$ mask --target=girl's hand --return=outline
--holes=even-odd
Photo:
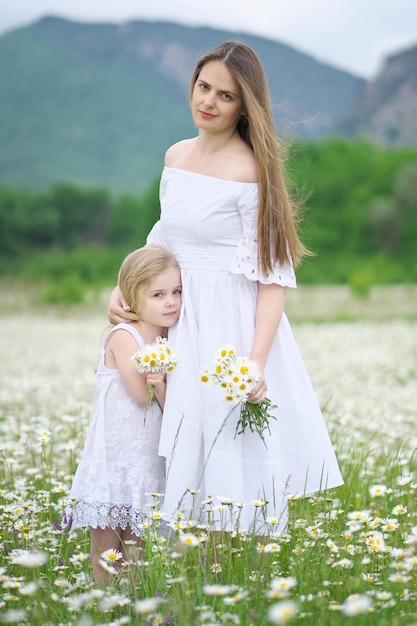
[[[149,390],[152,385],[152,392],[162,410],[164,409],[165,400],[166,392],[166,372],[154,372],[152,373],[147,373],[145,376],[147,386]]]
[[[151,372],[146,374],[146,383],[147,385],[151,385],[155,388],[159,387],[161,384],[165,383],[166,377],[166,376],[165,372],[155,372],[151,373]]]
[[[264,371],[260,370],[260,376],[259,381],[257,385],[251,392],[248,396],[248,401],[254,404],[258,404],[264,400],[266,396],[267,392],[267,387],[263,372]]]
[[[108,312],[108,318],[110,323],[114,324],[130,322],[134,321],[138,321],[138,316],[136,313],[130,312],[130,308],[124,299],[120,290],[117,285],[113,290],[110,297]]]

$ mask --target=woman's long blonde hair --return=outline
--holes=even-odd
[[[130,253],[124,260],[118,274],[118,285],[127,303],[131,307],[131,311],[140,314],[141,299],[144,289],[160,274],[172,267],[179,267],[177,261],[171,252],[164,248],[155,244],[149,244]]]
[[[271,271],[275,262],[285,265],[298,265],[304,255],[310,254],[298,237],[297,226],[298,217],[296,207],[289,194],[285,178],[281,147],[274,123],[267,81],[262,63],[256,53],[246,44],[234,41],[227,41],[213,49],[198,61],[192,77],[190,95],[204,65],[210,61],[220,61],[224,63],[239,85],[246,114],[239,119],[237,129],[243,140],[252,148],[257,165],[259,186],[258,237],[258,254],[260,267],[265,276]]]

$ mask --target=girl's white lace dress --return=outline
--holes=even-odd
[[[249,432],[235,437],[237,410],[224,422],[230,408],[219,389],[200,384],[200,371],[212,365],[215,352],[223,345],[235,345],[238,355],[249,356],[254,333],[258,281],[296,288],[296,279],[292,267],[278,267],[267,278],[258,272],[256,230],[259,185],[224,180],[165,166],[161,180],[161,217],[148,236],[148,243],[160,243],[175,253],[180,265],[183,285],[183,306],[178,324],[169,331],[169,341],[176,353],[178,365],[168,377],[166,402],[161,433],[160,453],[166,457],[167,482],[165,489],[164,510],[168,519],[175,518],[180,510],[197,521],[202,516],[220,528],[254,530],[258,533],[285,528],[287,521],[287,502],[291,494],[306,494],[343,484],[340,471],[320,408],[285,314],[270,352],[265,372],[269,397],[278,407],[270,426],[271,434],[265,433],[267,449],[258,434]]]
[[[123,384],[118,370],[107,368],[104,363],[106,344],[111,333],[123,329],[133,335],[140,349],[145,345],[137,330],[128,324],[117,324],[105,336],[101,349],[96,378],[96,389],[89,426],[81,459],[75,474],[69,500],[64,517],[64,525],[71,529],[83,526],[90,526],[94,528],[117,527],[124,529],[129,525],[136,535],[141,536],[141,525],[149,512],[149,504],[156,501],[149,494],[153,492],[163,493],[165,481],[165,461],[158,453],[162,413],[155,399],[148,410],[144,426],[144,408],[136,404],[128,394]]]

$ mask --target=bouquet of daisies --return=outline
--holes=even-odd
[[[131,359],[139,373],[170,372],[177,366],[177,360],[173,351],[169,346],[166,338],[158,336],[153,344],[146,345],[132,356]],[[145,417],[153,398],[154,392],[154,385],[149,385],[147,402],[145,410]]]
[[[270,413],[276,406],[267,397],[259,404],[250,403],[247,399],[248,395],[256,386],[259,380],[259,371],[256,363],[244,356],[237,356],[234,346],[226,346],[219,349],[215,356],[215,360],[211,370],[206,369],[202,373],[200,379],[203,384],[212,383],[218,384],[223,389],[226,401],[236,406],[241,404],[240,415],[237,423],[235,435],[242,434],[248,428],[253,432],[257,432],[266,446],[263,432],[267,429],[269,433],[269,419],[277,419],[275,415]]]

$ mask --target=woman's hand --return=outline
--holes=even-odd
[[[248,397],[248,401],[254,404],[258,404],[264,400],[266,396],[267,392],[267,387],[263,371],[259,368],[260,373],[260,377],[257,386],[249,393]]]
[[[138,316],[136,313],[130,312],[130,308],[124,299],[121,292],[119,287],[117,285],[113,290],[110,297],[108,312],[108,318],[111,324],[128,323],[134,321],[138,321]]]

